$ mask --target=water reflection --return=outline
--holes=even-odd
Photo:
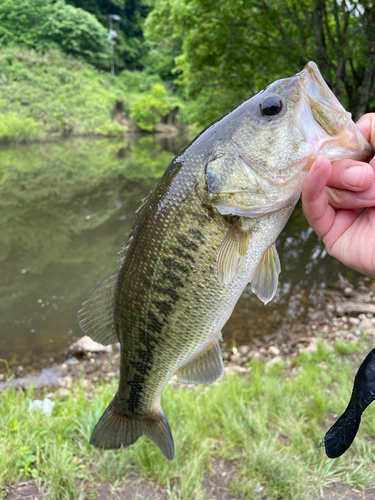
[[[0,159],[0,358],[7,359],[12,367],[39,363],[44,364],[63,351],[74,338],[81,336],[77,321],[77,312],[82,302],[94,288],[117,267],[117,253],[126,240],[140,200],[148,194],[173,158],[187,142],[185,137],[167,138],[148,136],[125,141],[103,139],[62,141],[57,143],[8,146],[2,148]],[[338,270],[351,277],[355,274],[330,258],[308,226],[298,208],[277,244],[283,268],[278,292],[275,301],[265,306],[247,289],[238,304],[232,317],[224,331],[227,340],[248,341],[255,335],[269,334],[295,321],[300,321],[311,307],[316,306],[321,299],[319,290],[328,281],[336,279]]]

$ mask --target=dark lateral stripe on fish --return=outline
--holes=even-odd
[[[156,315],[151,311],[148,311],[148,319],[149,319],[147,331],[151,330],[152,333],[155,333],[160,334],[162,330],[163,326],[164,323],[158,319]]]
[[[192,214],[196,220],[200,225],[205,225],[210,222],[210,217],[207,215],[206,214],[194,211],[193,210]]]
[[[152,360],[153,356],[153,351],[149,349],[144,350],[142,349],[137,349],[136,352],[138,356],[142,361],[145,364],[150,364]]]
[[[163,262],[165,266],[169,269],[174,269],[179,271],[185,274],[189,274],[190,272],[189,268],[187,267],[183,264],[170,257],[163,259]]]
[[[194,228],[189,228],[189,233],[192,234],[193,238],[194,238],[200,242],[200,243],[205,244],[205,241],[203,233],[199,230]]]
[[[188,253],[186,253],[179,247],[173,247],[172,250],[175,255],[189,261],[193,264],[195,264],[195,260],[193,256]]]
[[[127,383],[131,388],[129,396],[127,401],[128,407],[131,412],[134,412],[141,397],[144,387],[145,377],[152,367],[152,364],[154,352],[154,348],[158,343],[157,337],[147,330],[143,331],[140,339],[142,344],[144,345],[144,349],[139,349],[136,351],[140,361],[132,361],[130,364],[140,373],[135,375],[132,379],[127,381]]]
[[[143,391],[145,384],[145,376],[136,374],[133,379],[126,381],[131,388],[129,396],[127,400],[127,405],[129,409],[130,413],[135,413],[141,399]]]
[[[140,341],[147,349],[155,346],[159,344],[159,342],[158,338],[154,336],[150,333],[147,331],[141,331],[140,334]]]
[[[172,310],[172,306],[169,302],[165,301],[155,301],[154,299],[153,303],[159,311],[159,313],[165,315],[163,316],[167,316]]]
[[[178,301],[180,297],[178,293],[172,288],[170,287],[166,288],[156,287],[156,291],[161,294],[170,296],[172,300],[172,301],[176,302]]]
[[[165,279],[168,279],[171,283],[173,285],[176,287],[181,287],[183,288],[185,286],[180,277],[176,275],[171,271],[167,271],[161,276]]]
[[[206,212],[208,216],[210,219],[214,219],[216,216],[215,210],[212,206],[205,203],[202,203],[201,206]]]
[[[180,235],[177,237],[177,241],[181,244],[181,246],[189,250],[196,252],[199,250],[199,246],[184,235]]]

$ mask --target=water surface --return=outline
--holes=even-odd
[[[72,341],[82,335],[77,322],[77,312],[82,302],[98,284],[117,268],[118,252],[125,243],[141,199],[145,197],[154,186],[171,160],[187,142],[186,138],[177,136],[168,139],[156,136],[133,137],[127,140],[89,139],[66,140],[57,143],[2,146],[0,154],[0,358],[7,360],[11,367],[46,366],[65,350]],[[254,336],[269,335],[297,321],[304,321],[308,310],[317,306],[322,299],[320,291],[328,282],[336,280],[338,271],[352,279],[355,274],[327,255],[323,246],[306,223],[298,207],[277,243],[282,265],[279,288],[275,300],[265,307],[247,288],[223,332],[228,344],[233,340],[239,343],[250,342]],[[6,365],[0,361],[0,371]]]

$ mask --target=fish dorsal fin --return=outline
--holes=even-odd
[[[218,278],[221,285],[228,285],[236,275],[239,268],[245,259],[249,241],[249,233],[240,229],[238,226],[238,219],[228,231],[220,246],[217,257]]]
[[[133,224],[127,241],[125,245],[121,249],[118,253],[120,256],[119,264],[122,265],[127,255],[127,251],[131,243],[134,238],[134,235],[144,214],[146,206],[152,195],[152,191],[150,191],[148,195],[141,200],[141,204],[135,212],[136,216]]]
[[[265,252],[257,267],[251,283],[252,290],[265,305],[272,300],[276,293],[278,282],[278,276],[281,271],[281,266],[275,243],[273,243]]]
[[[176,374],[179,382],[189,384],[209,384],[214,382],[222,376],[224,372],[224,368],[221,349],[219,344],[219,340],[217,337],[203,352],[199,354],[192,360],[178,370]]]
[[[149,200],[152,193],[152,191],[150,191],[148,195],[141,200],[141,203],[137,210],[135,212],[136,214],[140,214]]]
[[[91,339],[104,345],[110,345],[119,341],[115,328],[114,319],[115,297],[116,286],[118,277],[118,270],[104,281],[95,289],[87,300],[83,303],[78,315],[79,324],[84,333],[90,337]]]

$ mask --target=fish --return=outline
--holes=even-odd
[[[325,82],[316,64],[310,61],[302,71],[291,77],[278,80],[207,128],[171,162],[160,181],[138,210],[118,270],[97,287],[79,311],[79,322],[84,334],[105,345],[119,342],[121,346],[119,385],[113,399],[94,428],[90,441],[91,445],[103,449],[127,448],[144,434],[155,443],[167,459],[173,460],[175,449],[171,429],[161,406],[161,396],[166,385],[174,374],[182,384],[211,384],[223,375],[224,369],[220,344],[222,330],[245,287],[250,281],[252,290],[265,304],[274,298],[281,268],[275,242],[290,216],[300,196],[302,182],[314,160],[321,154],[332,160],[351,158],[366,161],[373,157],[374,151]]]

